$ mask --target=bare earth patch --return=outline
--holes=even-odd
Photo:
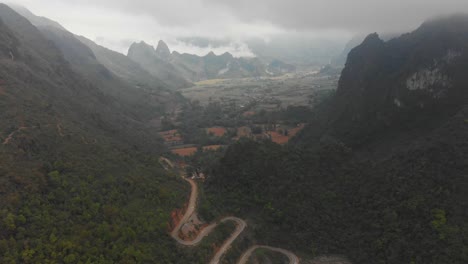
[[[204,145],[203,150],[217,150],[222,147],[224,146],[222,145],[211,145],[207,146],[205,146]]]
[[[183,157],[188,156],[190,156],[194,154],[197,150],[197,148],[195,147],[188,147],[190,148],[186,148],[172,149],[171,152],[178,155]]]
[[[210,133],[214,135],[214,136],[221,137],[227,132],[226,128],[222,127],[210,127],[212,128],[207,128],[206,131],[209,135]]]

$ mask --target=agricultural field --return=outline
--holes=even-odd
[[[324,92],[336,89],[339,77],[338,74],[327,75],[314,72],[290,73],[279,77],[269,77],[219,80],[213,80],[196,83],[195,86],[180,90],[184,96],[193,100],[197,100],[202,104],[206,105],[211,101],[233,102],[240,107],[244,107],[255,103],[259,109],[263,109],[270,111],[283,107],[292,105],[297,106],[309,106],[313,105],[320,95]]]
[[[170,130],[160,132],[171,152],[182,157],[192,157],[197,151],[197,147],[206,150],[216,150],[221,146],[228,146],[242,138],[247,138],[260,141],[268,140],[281,145],[287,144],[304,126],[308,121],[312,107],[333,93],[336,87],[339,76],[335,74],[323,74],[315,72],[288,74],[280,77],[219,80],[211,80],[197,83],[194,87],[179,90],[191,100],[183,106],[179,112],[167,117],[173,124]]]
[[[225,135],[227,131],[227,129],[223,127],[210,127],[212,128],[207,128],[206,131],[209,134],[211,134],[218,137],[221,137]]]
[[[180,148],[172,149],[171,152],[180,156],[184,157],[193,155],[197,150],[197,147],[187,147],[185,148]]]
[[[273,142],[282,145],[288,143],[291,138],[292,138],[300,131],[305,127],[305,124],[298,124],[297,126],[293,127],[282,125],[277,125],[277,127],[273,129],[269,129],[264,125],[256,125],[261,128],[262,132],[260,134],[256,134],[252,133],[252,130],[248,127],[242,127],[238,128],[237,132],[237,136],[234,140],[238,140],[243,137],[254,139],[269,139]]]

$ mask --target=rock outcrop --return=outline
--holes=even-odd
[[[378,129],[384,130],[388,127],[415,127],[426,124],[426,119],[441,120],[445,117],[455,113],[468,100],[468,78],[466,74],[468,63],[468,16],[452,16],[429,21],[416,30],[412,32],[386,42],[380,39],[376,33],[370,35],[358,46],[349,53],[347,62],[342,74],[334,101],[334,113],[331,121],[336,131],[340,131],[343,137],[355,142],[352,138],[361,138],[362,133],[371,134]],[[342,134],[346,130],[346,137]]]
[[[167,45],[164,41],[160,40],[156,49],[156,54],[161,58],[165,60],[170,60],[171,54],[171,53],[168,46]]]

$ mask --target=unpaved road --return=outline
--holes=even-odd
[[[195,211],[195,208],[198,195],[198,189],[195,182],[191,179],[183,178],[190,183],[191,187],[191,192],[187,209],[183,217],[179,222],[177,226],[175,227],[171,233],[171,235],[178,243],[189,246],[191,245],[195,245],[197,243],[193,243],[193,241],[185,241],[179,238],[179,231],[184,224],[188,222],[189,219]],[[202,233],[200,233],[199,238],[201,234]]]
[[[220,220],[219,223],[213,223],[205,227],[193,241],[186,241],[180,238],[178,234],[181,229],[189,220],[191,216],[195,213],[198,194],[198,188],[196,183],[192,180],[184,177],[184,179],[190,183],[191,187],[191,193],[187,209],[184,215],[172,232],[171,235],[179,244],[186,246],[195,246],[197,245],[216,228],[218,224],[223,222],[232,221],[236,223],[236,229],[223,244],[210,261],[209,264],[218,264],[223,256],[228,251],[232,244],[247,226],[245,221],[236,217],[226,217]],[[248,249],[241,257],[238,262],[238,264],[245,264],[254,251],[259,248],[263,248],[281,253],[285,255],[289,258],[291,264],[299,264],[299,258],[293,253],[283,249],[266,246],[256,245]]]
[[[227,251],[235,240],[243,231],[246,227],[247,225],[245,221],[239,218],[233,217],[222,218],[221,222],[232,221],[236,222],[237,226],[235,231],[223,244],[212,259],[211,258],[210,264],[218,264],[220,261],[222,257]]]
[[[256,249],[260,249],[261,248],[281,253],[285,255],[289,258],[290,264],[299,264],[299,260],[297,256],[293,253],[287,250],[279,248],[276,248],[268,246],[255,245],[255,246],[250,247],[248,250],[243,253],[239,261],[238,260],[238,264],[245,264],[247,263],[249,258]]]

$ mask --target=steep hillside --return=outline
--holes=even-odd
[[[92,41],[82,36],[76,36],[69,32],[58,23],[47,18],[37,16],[23,6],[10,6],[17,12],[29,20],[34,25],[39,28],[50,37],[52,41],[55,41],[58,46],[63,46],[63,49],[68,49],[68,58],[77,61],[87,58],[91,60],[97,60],[96,64],[101,64],[118,77],[123,80],[128,82],[132,86],[140,88],[146,88],[156,90],[164,90],[167,85],[146,71],[133,61],[126,56],[98,45]],[[83,47],[74,40],[74,38],[78,39],[91,49],[94,56],[90,54],[89,50]],[[82,53],[69,54],[74,49],[80,49]],[[85,57],[80,58],[81,54]],[[66,44],[69,44],[68,48]]]
[[[126,102],[120,107],[125,107],[143,122],[158,119],[166,112],[176,107],[183,100],[169,89],[166,85],[137,66],[130,71],[125,71],[133,65],[127,65],[129,59],[123,60],[115,59],[114,54],[101,52],[109,56],[104,58],[100,57],[104,62],[113,62],[112,70],[117,68],[118,73],[125,72],[123,77],[117,76],[113,71],[108,69],[95,55],[93,51],[73,34],[62,30],[50,27],[39,27],[42,33],[56,45],[62,52],[74,70],[91,82],[108,96],[111,96],[121,102]]]
[[[315,138],[310,141],[315,141],[324,133],[332,134],[350,145],[368,144],[372,140],[391,140],[396,137],[417,137],[439,126],[449,117],[454,115],[466,103],[468,92],[466,88],[468,81],[464,72],[468,62],[468,39],[466,29],[468,22],[465,16],[456,16],[448,19],[429,21],[413,32],[384,43],[376,34],[369,35],[362,44],[351,51],[340,81],[339,87],[326,118],[321,118],[325,130],[314,129]]]
[[[467,38],[468,16],[455,16],[426,22],[415,31],[387,42],[382,41],[377,34],[370,34],[362,44],[350,52],[335,96],[321,107],[311,119],[310,124],[296,139],[294,145],[283,147],[270,143],[242,142],[229,148],[224,158],[213,168],[207,182],[205,208],[215,207],[222,212],[235,212],[251,218],[259,225],[256,232],[265,243],[282,243],[290,248],[312,255],[323,254],[346,255],[355,263],[466,263],[468,259],[468,216],[467,209],[468,168],[466,160],[468,153],[468,126],[467,81],[466,72],[468,60]]]
[[[128,57],[142,66],[146,70],[153,75],[167,84],[172,88],[183,88],[191,86],[190,82],[179,73],[175,67],[170,63],[160,58],[158,54],[154,48],[144,42],[132,44],[128,52]]]
[[[172,208],[180,207],[186,195],[185,185],[167,174],[158,163],[158,158],[164,147],[142,120],[146,119],[128,103],[115,96],[110,96],[93,80],[87,81],[74,65],[75,60],[88,65],[95,59],[93,53],[82,47],[73,45],[59,48],[27,20],[2,3],[0,10],[0,148],[0,263],[7,263],[135,263],[162,261],[173,263],[181,257],[165,233]],[[65,43],[72,40],[65,34],[61,40]],[[61,50],[67,53],[65,58]]]
[[[19,5],[9,4],[9,7],[13,9],[16,12],[30,21],[33,25],[37,26],[46,27],[54,27],[63,30],[67,30],[57,22],[45,17],[36,16],[36,15],[31,12],[31,11],[24,7]]]
[[[168,85],[165,84],[154,76],[150,74],[145,70],[137,63],[127,57],[127,56],[98,45],[90,40],[85,38],[81,36],[77,36],[77,38],[91,49],[99,62],[101,63],[108,69],[117,76],[124,80],[126,80],[132,85],[139,88],[143,87],[157,89],[161,89]]]
[[[122,54],[106,49],[83,37],[77,36],[65,30],[61,25],[56,22],[43,17],[38,17],[24,7],[13,7],[19,11],[44,34],[44,36],[53,42],[61,51],[74,70],[91,82],[108,96],[112,96],[122,102],[126,102],[129,106],[128,111],[134,111],[135,116],[145,117],[142,121],[157,120],[163,112],[172,111],[183,99],[179,96],[171,91],[167,85],[141,68],[138,64]]]

